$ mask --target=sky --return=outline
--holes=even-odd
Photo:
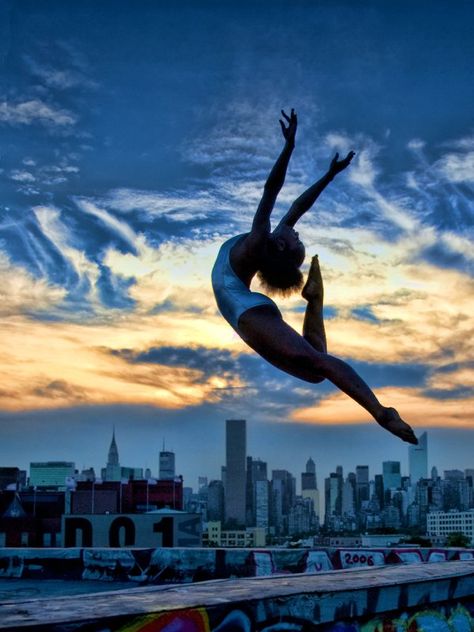
[[[0,5],[0,465],[27,468],[32,460],[72,460],[78,468],[104,466],[114,426],[122,465],[157,469],[160,448],[173,449],[186,485],[195,487],[199,474],[218,479],[225,457],[225,419],[247,418],[248,454],[298,475],[311,455],[320,481],[340,464],[346,472],[368,463],[372,477],[386,460],[399,460],[406,475],[408,446],[379,427],[367,413],[328,382],[313,386],[283,374],[252,353],[217,312],[209,277],[219,246],[226,238],[248,231],[267,175],[284,143],[278,121],[281,108],[296,108],[299,122],[295,151],[273,215],[277,222],[295,198],[325,172],[335,152],[357,152],[352,165],[332,183],[297,227],[308,254],[302,271],[307,272],[311,254],[319,254],[325,285],[325,313],[329,352],[349,362],[373,388],[383,404],[396,407],[418,434],[428,431],[429,465],[444,469],[473,467],[474,413],[474,248],[474,167],[473,88],[474,8],[470,2],[378,1],[182,1],[4,0]],[[296,295],[278,302],[286,321],[301,331],[305,303]]]

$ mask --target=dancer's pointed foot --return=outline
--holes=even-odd
[[[316,299],[322,301],[324,292],[321,271],[320,271],[318,255],[314,255],[312,259],[306,283],[302,291],[302,297],[308,301]]]
[[[382,415],[376,420],[380,425],[387,430],[404,441],[416,445],[418,444],[418,440],[415,435],[411,427],[405,422],[401,418],[395,408],[384,408]]]

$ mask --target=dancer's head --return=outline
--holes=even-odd
[[[259,280],[269,293],[286,296],[301,289],[303,284],[303,276],[300,269],[305,257],[305,250],[304,245],[299,239],[298,233],[292,228],[286,225],[281,225],[272,233],[267,241],[266,251],[258,273]]]

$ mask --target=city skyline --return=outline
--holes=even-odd
[[[169,478],[169,474],[160,477],[160,455],[165,455],[165,462],[172,463],[176,476],[183,476],[183,485],[197,490],[199,486],[199,479],[205,478],[209,482],[222,479],[222,469],[225,465],[225,455],[230,446],[224,434],[224,444],[223,449],[224,459],[214,477],[205,471],[201,471],[194,479],[185,477],[179,468],[179,451],[159,449],[156,456],[156,464],[151,466],[140,463],[130,463],[124,468],[122,459],[116,462],[115,457],[121,453],[119,442],[116,438],[116,431],[114,427],[104,455],[103,463],[80,465],[78,460],[72,456],[69,460],[74,464],[76,471],[80,474],[82,470],[94,469],[96,478],[100,480],[105,473],[110,462],[111,450],[114,455],[113,465],[120,471],[120,466],[124,469],[129,471],[142,469],[144,478],[147,469],[151,471],[151,477],[156,479]],[[385,459],[379,462],[373,461],[370,466],[366,463],[358,462],[354,466],[349,466],[343,462],[335,462],[324,469],[320,467],[313,455],[309,455],[301,464],[290,466],[283,460],[273,462],[268,460],[260,455],[251,454],[248,447],[246,453],[246,458],[250,457],[255,461],[261,461],[265,463],[268,471],[268,480],[271,480],[272,470],[287,470],[295,477],[298,494],[301,492],[301,475],[307,471],[308,462],[312,461],[315,468],[317,487],[321,492],[324,487],[324,480],[331,474],[342,468],[344,477],[360,468],[368,468],[368,479],[373,482],[375,476],[386,472],[384,466],[390,464],[400,464],[399,477],[409,477],[409,454],[410,446],[407,446],[407,461]],[[426,434],[423,440],[424,449],[429,464],[427,478],[431,478],[433,467],[437,470],[439,476],[443,477],[445,471],[456,470],[473,472],[474,468],[452,463],[441,467],[431,459],[431,442]],[[0,463],[0,467],[19,467],[29,473],[31,463],[49,461],[36,459],[27,461],[27,466],[21,467],[17,464],[8,464]],[[207,453],[207,460],[211,454]]]
[[[329,351],[352,364],[386,405],[394,405],[418,434],[429,431],[432,464],[443,470],[456,461],[470,468],[473,441],[474,379],[472,355],[474,320],[473,241],[474,141],[472,124],[474,9],[463,2],[449,8],[436,0],[429,7],[365,0],[353,8],[345,2],[285,3],[210,2],[166,4],[118,0],[113,3],[6,0],[0,8],[2,83],[0,87],[0,237],[0,463],[25,467],[30,460],[71,460],[75,451],[83,455],[84,465],[99,468],[114,424],[125,463],[155,468],[162,438],[180,454],[176,466],[189,481],[206,472],[218,479],[224,456],[225,418],[247,418],[248,453],[289,471],[312,456],[324,477],[333,467],[399,460],[407,472],[407,446],[375,424],[365,411],[327,382],[315,386],[286,376],[252,353],[218,314],[210,285],[210,270],[220,244],[231,235],[248,230],[267,175],[281,147],[280,109],[295,107],[299,117],[296,149],[274,215],[278,220],[294,198],[325,171],[335,152],[356,151],[352,166],[327,189],[298,227],[307,249],[305,273],[312,254],[319,253],[326,290],[325,312]],[[288,323],[301,330],[303,303],[297,295],[278,302]]]

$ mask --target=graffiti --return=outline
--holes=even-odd
[[[348,624],[348,628],[340,628],[340,632],[352,632],[352,630],[359,632],[471,632],[474,628],[474,618],[467,608],[462,605],[457,605],[451,612],[446,608],[423,610],[411,615],[405,614],[392,619],[377,619],[361,625],[355,629],[352,623]]]
[[[446,606],[421,610],[411,614],[406,612],[398,613],[391,617],[382,618],[378,617],[365,622],[355,620],[330,622],[332,623],[320,626],[312,620],[296,617],[282,616],[270,619],[258,620],[258,615],[253,617],[239,608],[219,616],[211,609],[207,610],[202,608],[142,617],[122,627],[115,629],[114,632],[249,632],[253,631],[264,632],[307,632],[318,629],[322,632],[471,632],[474,628],[474,617],[467,607],[461,604],[452,607]]]
[[[340,567],[344,569],[359,567],[363,567],[384,566],[387,562],[385,554],[383,550],[361,550],[356,549],[352,550],[339,550],[340,562]]]
[[[306,632],[313,627],[311,623],[300,618],[283,616],[270,620],[258,622],[254,620],[252,616],[239,609],[234,610],[220,617],[212,617],[212,613],[200,608],[139,618],[132,623],[116,629],[112,632],[255,632]]]
[[[7,548],[0,549],[0,578],[47,578],[116,581],[132,581],[143,584],[190,583],[212,579],[264,576],[279,574],[327,572],[336,569],[370,568],[396,564],[417,564],[456,560],[474,560],[474,550],[438,549],[371,549],[341,548],[285,550],[231,549],[162,547],[158,548],[92,547],[91,548],[35,549]],[[109,521],[106,540],[116,544],[120,540],[132,539],[134,526],[123,517]],[[74,534],[79,533],[85,524],[71,521]],[[167,522],[157,523],[162,531],[161,535],[168,539]],[[71,534],[71,542],[77,537]]]
[[[205,609],[199,608],[176,612],[170,612],[157,615],[150,615],[141,617],[126,625],[116,629],[116,632],[211,632],[207,613]]]

